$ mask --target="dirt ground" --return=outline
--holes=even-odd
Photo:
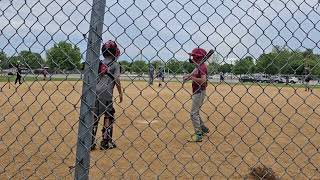
[[[207,97],[202,108],[202,118],[211,131],[202,143],[191,143],[187,142],[193,132],[191,121],[188,112],[191,106],[190,95],[191,84],[185,84],[183,89],[181,84],[176,82],[169,83],[164,87],[158,89],[157,84],[150,87],[144,82],[123,82],[125,95],[123,104],[115,104],[116,111],[115,140],[119,148],[105,151],[97,150],[91,152],[91,160],[90,179],[137,179],[140,175],[140,179],[164,179],[168,178],[187,179],[206,179],[210,177],[214,179],[245,179],[251,168],[262,164],[272,168],[282,179],[316,179],[320,177],[320,89],[315,89],[312,93],[290,87],[275,87],[271,85],[266,87],[245,85],[209,84],[207,91]],[[79,101],[83,82],[72,81],[66,82],[57,81],[53,82],[37,81],[39,82],[26,82],[18,87],[1,84],[0,101],[0,179],[7,179],[11,177],[15,179],[73,179],[74,171],[71,167],[75,164],[76,143],[80,105]],[[100,129],[97,136],[101,137]]]

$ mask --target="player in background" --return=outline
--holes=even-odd
[[[310,87],[310,83],[311,77],[308,73],[305,77],[304,82],[305,80],[305,91],[311,91],[312,93],[312,89]]]
[[[46,80],[48,73],[47,69],[49,68],[45,67],[43,69],[43,73],[44,79],[42,80]]]
[[[154,67],[150,62],[149,67],[149,85],[153,85],[154,75]]]
[[[19,68],[19,64],[18,63],[16,67],[17,69],[16,77],[15,81],[15,85],[18,81],[20,83],[18,84],[22,84],[21,79],[22,75],[22,71],[20,67]]]
[[[121,103],[123,99],[123,94],[121,89],[120,76],[121,71],[118,63],[116,62],[118,57],[120,56],[120,51],[117,45],[114,41],[110,40],[103,44],[101,49],[104,59],[100,62],[99,67],[99,77],[98,82],[96,88],[97,97],[95,111],[95,120],[93,128],[93,133],[92,131],[93,136],[91,149],[94,150],[96,146],[96,142],[95,138],[97,131],[100,117],[104,114],[104,124],[102,130],[102,140],[100,145],[100,149],[109,149],[116,148],[116,145],[112,138],[113,132],[113,125],[115,121],[115,110],[113,106],[113,92],[114,86],[116,86],[119,94],[120,102]]]
[[[193,142],[201,142],[204,135],[208,133],[209,133],[209,129],[204,125],[204,123],[201,118],[199,112],[204,101],[205,95],[206,97],[207,77],[207,66],[205,63],[201,63],[202,60],[207,53],[204,49],[200,48],[194,48],[191,53],[187,53],[193,58],[191,59],[190,57],[190,62],[192,62],[196,66],[192,73],[188,74],[183,77],[184,82],[190,80],[192,80],[192,106],[190,114],[192,122],[195,132],[192,136],[190,141]]]
[[[158,88],[159,87],[163,86],[162,85],[161,81],[162,82],[164,82],[164,75],[163,68],[159,67],[158,70],[157,75],[159,82]]]
[[[220,72],[220,82],[224,82],[224,76],[223,72]]]

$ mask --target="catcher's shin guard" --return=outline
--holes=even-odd
[[[112,142],[113,128],[113,124],[110,124],[107,128],[107,133],[106,133],[108,140],[108,142]]]
[[[103,139],[106,140],[108,141],[106,142],[112,142],[113,127],[114,119],[113,117],[105,117],[105,122],[109,122],[104,125],[107,126],[102,129]]]
[[[102,129],[102,136],[103,140],[108,140],[107,131],[106,133],[106,129],[104,126]]]
[[[99,119],[96,117],[95,116],[95,120],[92,130],[92,145],[95,145],[95,140],[97,132],[98,127],[98,123]]]

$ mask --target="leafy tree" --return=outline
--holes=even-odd
[[[18,64],[25,67],[30,69],[34,69],[41,68],[45,63],[45,62],[39,53],[35,53],[30,51],[21,51],[17,56],[13,56],[9,58],[8,65],[6,66],[11,67],[13,67],[18,65]]]
[[[303,62],[306,67],[304,68],[307,68],[311,70],[311,72],[310,73],[314,75],[320,75],[320,56],[315,54],[314,55],[312,49],[307,49],[303,52],[302,53],[303,58],[304,56]]]
[[[159,60],[154,60],[156,61],[152,61],[151,64],[155,67],[153,68],[158,69],[160,67],[164,66],[164,65],[163,61]]]
[[[313,50],[309,48],[308,48],[302,53],[304,58],[312,57],[313,55]]]
[[[195,67],[195,65],[187,61],[183,61],[182,64],[183,69],[183,73],[191,73]]]
[[[256,71],[261,73],[274,74],[282,73],[282,74],[293,70],[291,69],[290,71],[290,64],[292,60],[292,56],[290,51],[284,47],[282,47],[277,45],[275,46],[274,46],[271,52],[267,54],[262,54],[258,59],[256,63]]]
[[[276,55],[272,53],[268,53],[270,54],[262,54],[258,59],[256,63],[256,71],[259,72],[269,74],[277,74],[279,70],[275,63],[275,59]]]
[[[219,67],[219,72],[227,73],[231,73],[233,69],[233,65],[231,64],[226,63],[222,65]]]
[[[0,52],[0,69],[5,69],[9,68],[9,65],[8,58],[5,52],[1,51]]]
[[[168,68],[170,73],[177,74],[182,74],[183,72],[183,68],[182,64],[183,64],[182,62],[175,59],[170,59],[166,64],[166,68]]]
[[[10,57],[8,63],[9,61],[9,67],[11,68],[17,66],[19,63],[20,65],[21,58],[18,54],[17,56],[14,56]]]
[[[47,51],[47,57],[49,68],[52,69],[69,70],[80,69],[80,65],[81,57],[80,49],[78,47],[64,41],[63,41],[56,44],[55,45]]]
[[[134,72],[139,74],[148,72],[148,66],[145,61],[141,60],[136,60],[138,61],[134,61],[131,66],[131,70]]]
[[[45,63],[43,59],[40,54],[29,51],[21,51],[18,56],[19,60],[20,60],[20,64],[26,67],[27,68],[34,69],[41,68]]]
[[[208,70],[208,75],[217,74],[218,74],[220,65],[216,62],[214,61],[209,63],[207,68]]]
[[[285,47],[282,47],[278,45],[276,45],[272,48],[272,52],[270,53],[279,53],[285,50]]]
[[[119,60],[119,64],[121,64],[121,66],[124,70],[123,71],[127,72],[131,72],[132,64],[129,62],[125,60],[121,60],[120,62]]]
[[[284,74],[299,74],[297,75],[303,74],[304,68],[303,56],[301,52],[295,51],[297,52],[290,52],[285,58],[280,60],[280,61],[284,61],[284,63],[279,63],[279,65],[282,65],[281,69],[281,73]]]
[[[303,75],[306,67],[310,69],[312,74],[316,75],[320,75],[320,59],[319,55],[314,54],[312,49],[307,49],[303,52],[299,51],[291,51],[285,47],[275,46],[271,52],[266,54],[262,54],[258,59],[256,65],[256,71],[269,74],[292,74]]]
[[[242,74],[253,73],[255,69],[255,65],[252,57],[250,56],[248,56],[243,59],[241,59],[235,62],[234,69],[234,73],[237,74]]]

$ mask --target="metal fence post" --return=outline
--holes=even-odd
[[[80,114],[79,126],[78,135],[76,156],[75,173],[75,179],[88,179],[90,163],[90,149],[92,137],[91,132],[93,121],[93,117],[92,108],[95,104],[96,86],[97,79],[98,59],[99,59],[102,33],[104,17],[105,5],[106,4],[105,0],[93,0],[89,33],[86,58],[86,63],[84,73],[83,85],[81,101]]]

